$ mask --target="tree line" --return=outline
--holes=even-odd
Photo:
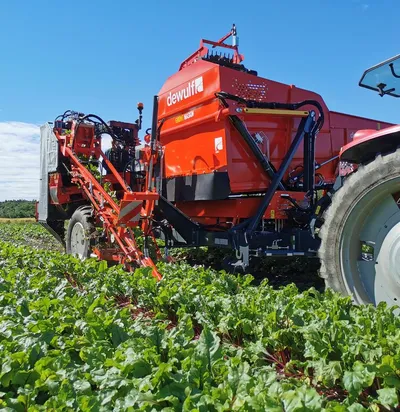
[[[6,201],[0,202],[0,218],[31,218],[35,217],[35,206],[36,200],[31,201],[25,200],[8,200]]]

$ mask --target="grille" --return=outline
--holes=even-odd
[[[236,92],[235,94],[247,100],[265,101],[267,97],[267,93],[268,89],[266,82],[260,83],[255,83],[250,80],[245,83],[241,83],[236,79],[235,79],[232,86]]]

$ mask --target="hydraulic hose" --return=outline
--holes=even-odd
[[[217,92],[216,96],[225,102],[226,107],[226,100],[232,100],[245,105],[246,107],[251,108],[279,109],[296,110],[306,105],[311,105],[317,108],[319,113],[318,119],[312,131],[316,135],[321,129],[324,123],[324,112],[322,106],[318,101],[309,99],[296,103],[265,102],[263,102],[252,100],[247,100],[235,95],[225,92]]]

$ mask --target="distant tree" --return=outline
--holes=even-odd
[[[30,218],[35,216],[35,205],[36,201],[20,200],[7,200],[0,203],[0,218]]]

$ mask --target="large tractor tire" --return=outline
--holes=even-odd
[[[89,206],[81,206],[75,210],[69,222],[66,239],[66,252],[82,260],[90,257],[91,252],[92,240],[91,236],[95,230],[95,228],[92,222],[92,208]]]
[[[345,179],[343,186],[336,192],[329,207],[325,212],[324,221],[319,234],[322,242],[319,252],[321,263],[320,276],[325,279],[325,286],[346,295],[350,295],[355,303],[377,305],[381,302],[386,302],[390,306],[400,304],[400,149],[393,153],[385,155],[379,155],[370,163],[359,166],[358,170]]]

